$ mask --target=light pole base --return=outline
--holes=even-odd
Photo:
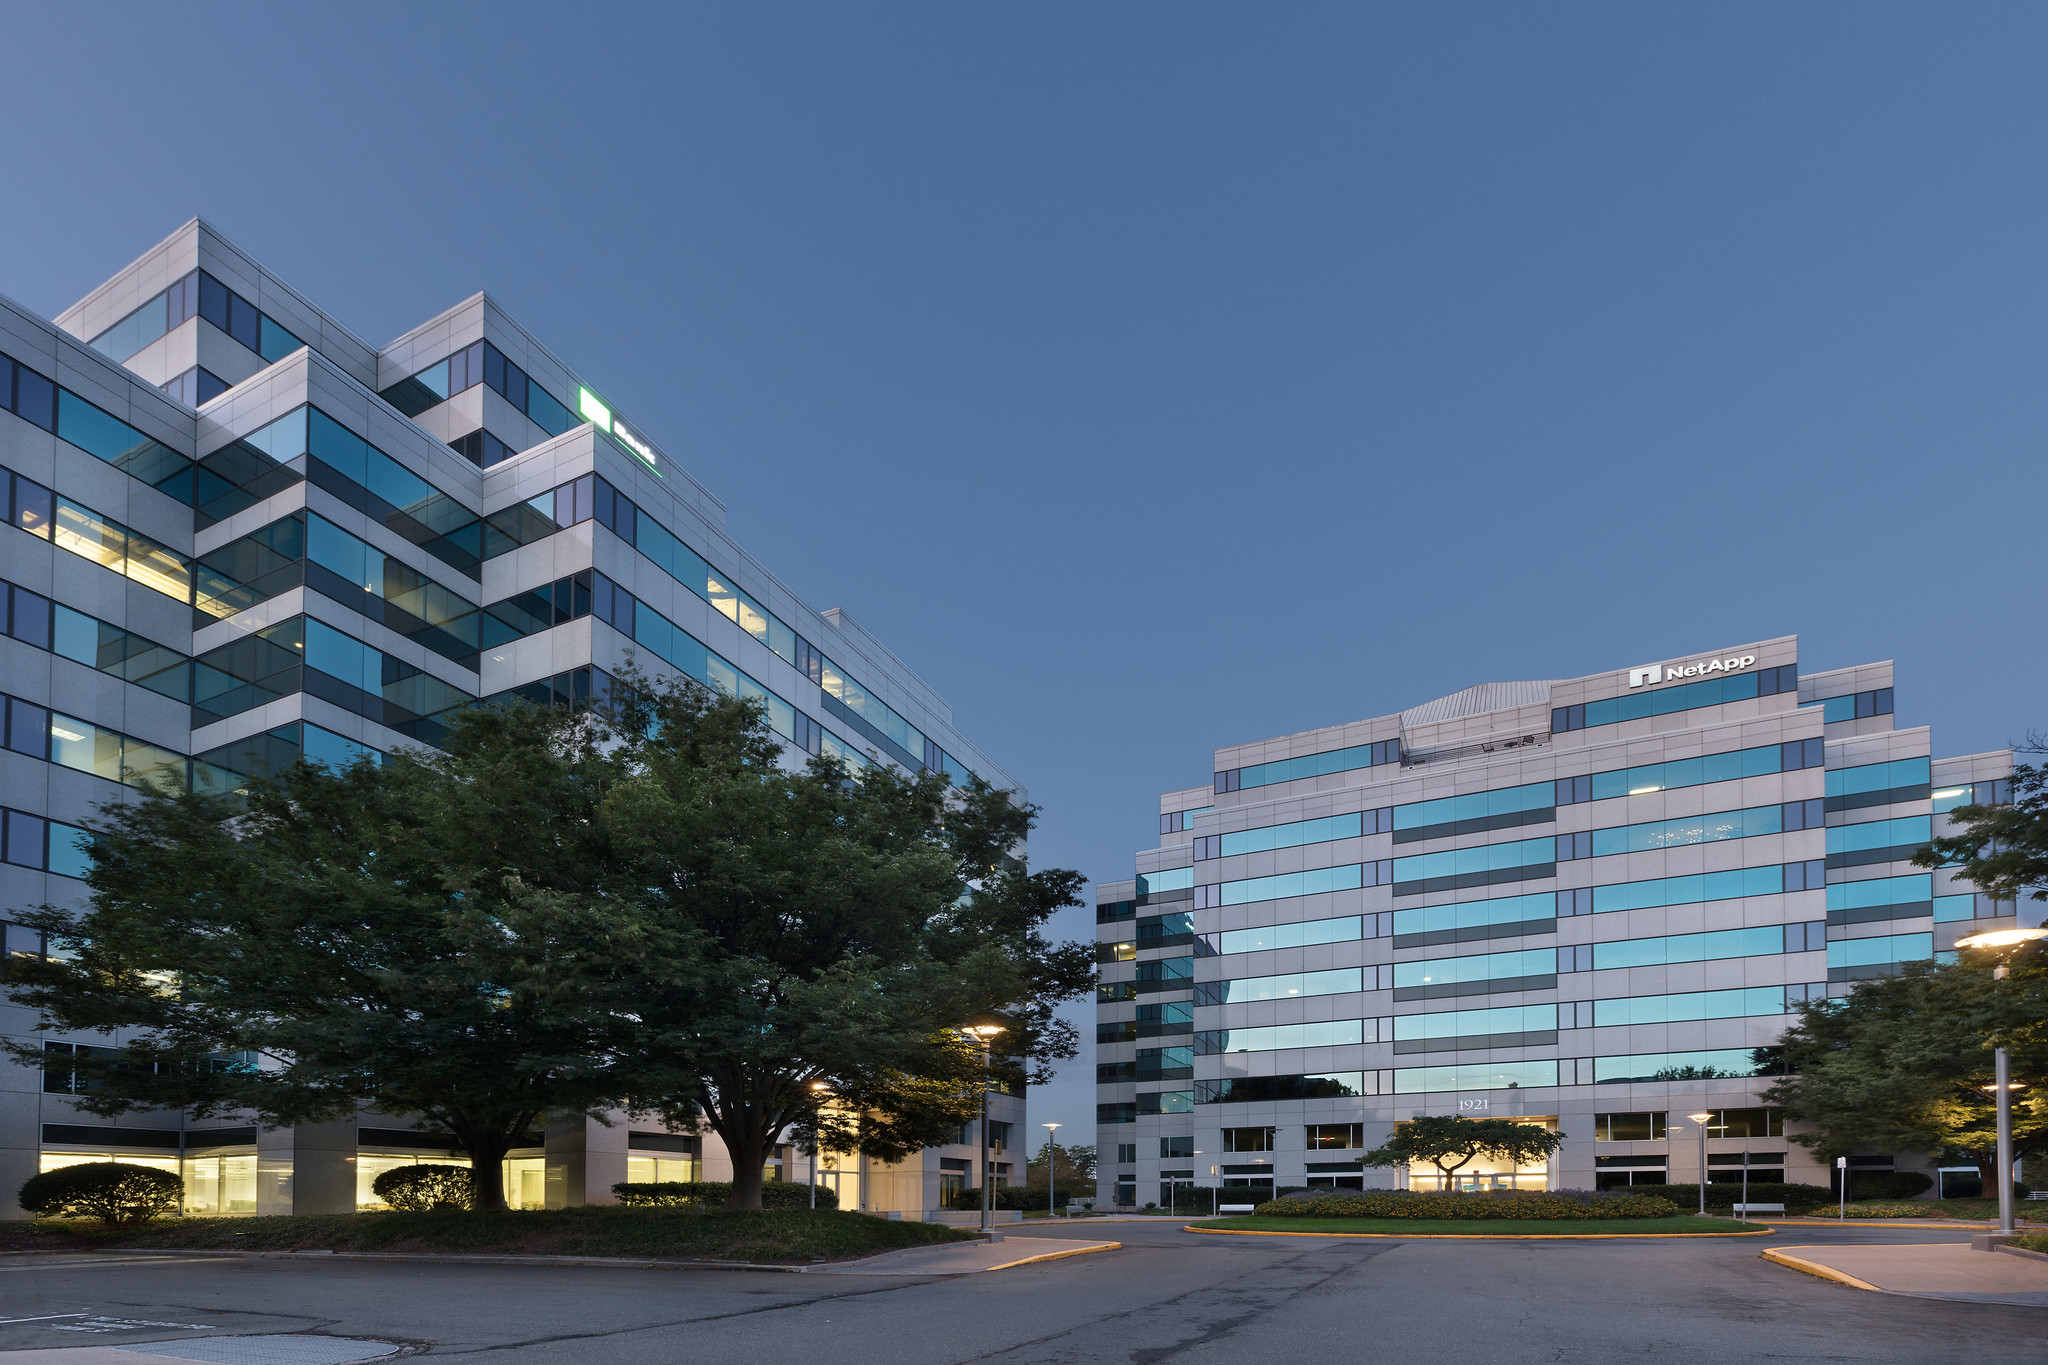
[[[1002,1233],[992,1231],[984,1232],[978,1234],[978,1239],[987,1241],[993,1243],[1001,1242],[1006,1239]]]
[[[2011,1242],[2017,1234],[1990,1232],[1972,1234],[1971,1245],[1973,1250],[1984,1252],[1993,1252],[2000,1246]]]

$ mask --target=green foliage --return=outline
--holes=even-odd
[[[372,1179],[372,1193],[395,1209],[412,1212],[451,1209],[471,1210],[475,1204],[475,1182],[470,1168],[444,1164],[416,1164],[388,1169]]]
[[[1975,1163],[1988,1183],[1995,1184],[1995,1112],[1991,1094],[1994,1039],[2010,1038],[2014,1079],[2028,1085],[2012,1098],[2015,1155],[2025,1158],[2048,1156],[2048,1040],[2039,1024],[2048,1007],[2048,961],[2038,947],[2014,954],[2011,980],[1993,980],[1994,957],[1968,951],[1957,964],[1908,963],[1898,976],[1860,981],[1847,997],[1805,1004],[1781,1040],[1791,1073],[1762,1096],[1815,1131],[1788,1135],[1827,1161],[1855,1151],[1922,1151]]]
[[[1049,1171],[1059,1191],[1093,1188],[1096,1178],[1097,1150],[1095,1146],[1067,1146],[1048,1140],[1026,1163],[1026,1183],[1032,1185],[1046,1185]]]
[[[656,1207],[705,1210],[724,1206],[732,1197],[733,1182],[705,1181],[688,1182],[669,1181],[665,1182],[618,1182],[610,1188],[620,1204],[633,1207]],[[765,1179],[761,1187],[761,1207],[765,1209],[807,1209],[811,1207],[812,1193],[809,1184]],[[816,1209],[837,1210],[838,1194],[829,1186],[821,1185],[816,1188]]]
[[[1903,1171],[1852,1171],[1850,1173],[1849,1194],[1851,1200],[1909,1200],[1932,1189],[1934,1184],[1933,1176],[1923,1172]]]
[[[1048,1189],[1043,1185],[1016,1187],[997,1187],[991,1191],[993,1209],[1033,1211],[1046,1211],[1049,1207]],[[980,1210],[982,1193],[978,1187],[959,1190],[953,1197],[951,1207],[956,1210]]]
[[[978,1113],[984,1066],[957,1026],[1001,1021],[996,1073],[1012,1086],[1075,1050],[1076,1033],[1053,1012],[1093,984],[1089,949],[1043,937],[1049,915],[1078,901],[1078,873],[1028,870],[1017,856],[1037,812],[978,781],[963,789],[875,764],[856,776],[823,759],[788,773],[759,703],[720,696],[686,679],[658,685],[626,670],[605,714],[480,705],[452,719],[445,752],[408,749],[337,772],[304,763],[238,796],[128,793],[94,821],[89,910],[8,914],[49,934],[69,955],[10,968],[6,991],[62,1030],[125,1029],[134,1040],[118,1057],[80,1057],[89,1113],[180,1107],[201,1116],[239,1110],[276,1125],[339,1119],[359,1109],[421,1116],[454,1135],[474,1164],[479,1209],[502,1208],[502,1156],[544,1114],[659,1113],[679,1131],[716,1130],[735,1161],[734,1206],[759,1207],[761,1170],[776,1141],[895,1159],[932,1143]],[[0,1039],[0,1048],[39,1066],[33,1044]],[[216,1057],[254,1054],[263,1065],[221,1065]]]
[[[1664,1198],[1626,1191],[1604,1193],[1509,1191],[1466,1193],[1395,1191],[1351,1192],[1279,1199],[1258,1205],[1253,1212],[1256,1217],[1316,1219],[1343,1218],[1451,1220],[1596,1220],[1674,1217],[1686,1211]]]
[[[110,1161],[75,1164],[34,1175],[22,1184],[16,1200],[24,1210],[41,1217],[92,1217],[110,1225],[133,1226],[180,1211],[184,1187],[178,1176],[155,1168]]]
[[[1093,987],[1092,953],[1084,944],[1048,942],[1042,931],[1052,912],[1078,903],[1079,873],[1029,870],[1018,856],[1037,811],[975,779],[962,789],[929,772],[911,778],[882,763],[853,774],[823,758],[794,774],[777,767],[779,747],[756,705],[718,700],[693,683],[655,684],[627,675],[614,684],[613,732],[633,777],[606,798],[602,814],[649,924],[697,949],[690,972],[640,972],[618,1006],[635,1014],[646,1034],[631,1063],[655,1110],[679,1132],[709,1127],[725,1142],[737,1174],[731,1202],[741,1208],[759,1201],[756,1177],[771,1143],[792,1127],[802,1148],[897,1159],[940,1141],[980,1112],[983,1054],[957,1032],[962,1025],[993,1022],[1004,1029],[992,1058],[997,1079],[1014,1088],[1076,1050],[1076,1032],[1053,1011]]]
[[[1398,1125],[1389,1143],[1363,1156],[1364,1165],[1378,1167],[1405,1167],[1415,1160],[1428,1160],[1447,1178],[1477,1157],[1531,1164],[1545,1161],[1562,1145],[1566,1135],[1548,1131],[1537,1125],[1502,1119],[1475,1120],[1446,1116],[1420,1116]]]
[[[1752,1203],[1783,1203],[1789,1212],[1812,1208],[1835,1207],[1837,1195],[1827,1187],[1794,1182],[1752,1182],[1748,1185],[1748,1201]],[[1699,1207],[1700,1186],[1695,1183],[1634,1188],[1650,1190],[1657,1197],[1688,1211]],[[1727,1209],[1742,1199],[1743,1187],[1739,1182],[1726,1184],[1715,1182],[1706,1186],[1706,1206],[1710,1209]]]
[[[580,1205],[556,1210],[478,1211],[457,1218],[435,1212],[177,1219],[94,1238],[94,1245],[168,1249],[308,1250],[536,1254],[734,1260],[804,1264],[816,1257],[841,1259],[901,1248],[970,1240],[971,1234],[935,1224],[888,1220],[850,1212],[794,1210],[710,1211]]]
[[[1937,839],[1912,860],[1926,868],[1954,868],[1978,890],[1996,899],[2014,901],[2024,896],[2037,900],[2048,899],[2048,766],[2018,764],[2012,782],[2014,803],[2003,807],[1965,805],[1949,811],[1951,827],[1959,832]],[[2031,733],[2021,752],[2048,753],[2048,741]]]

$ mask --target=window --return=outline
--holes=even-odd
[[[1931,959],[1934,955],[1932,933],[1917,933],[1833,941],[1826,944],[1828,980],[1832,982],[1896,975],[1901,963]]]
[[[1760,836],[1819,826],[1823,823],[1822,801],[1818,799],[1657,821],[1590,831],[1590,846],[1582,836],[1558,836],[1558,857],[1560,861],[1586,857],[1600,857]]]
[[[1208,1005],[1358,992],[1365,988],[1360,967],[1200,983],[1194,1003]]]
[[[1594,1117],[1594,1137],[1596,1141],[1631,1141],[1664,1140],[1666,1136],[1666,1113],[1662,1111],[1643,1112],[1597,1113]]]
[[[1826,773],[1826,810],[1833,812],[1925,799],[1929,798],[1931,783],[1931,762],[1924,757],[1831,770]]]
[[[2010,805],[2013,799],[2011,778],[1999,778],[1979,782],[1948,785],[1932,791],[1933,814],[1945,814],[1963,805],[1996,806]]]
[[[1352,1046],[1381,1040],[1380,1021],[1339,1020],[1222,1030],[1206,1030],[1195,1035],[1194,1056],[1328,1046]]]
[[[1334,942],[1353,941],[1362,937],[1360,916],[1352,916],[1227,931],[1202,936],[1213,952],[1224,955],[1248,952],[1311,946]]]
[[[296,336],[235,291],[202,270],[191,272],[90,341],[91,347],[118,363],[126,360],[197,314],[270,364],[305,345]]]
[[[89,867],[87,851],[91,841],[90,833],[78,827],[29,813],[11,810],[0,810],[0,855],[7,864],[83,879]]]
[[[1554,817],[1555,784],[1543,782],[1392,807],[1394,843],[1409,842],[1550,822]]]
[[[1159,1141],[1159,1159],[1173,1159],[1188,1158],[1194,1155],[1192,1135],[1161,1137]]]
[[[1191,1033],[1193,1029],[1192,1003],[1185,1001],[1139,1004],[1136,1013],[1136,1037],[1172,1036]]]
[[[1140,1081],[1188,1079],[1192,1078],[1194,1049],[1189,1046],[1138,1048],[1136,1064],[1136,1079]]]
[[[1797,691],[1796,665],[1785,665],[1749,673],[1627,695],[1553,710],[1552,733],[1564,733],[1621,721],[1675,713],[1696,708]]]
[[[1237,1127],[1223,1129],[1221,1135],[1221,1150],[1225,1153],[1269,1152],[1275,1150],[1275,1127]]]
[[[1399,740],[1387,741],[1219,772],[1214,777],[1214,790],[1217,794],[1398,762],[1400,758]]]
[[[1097,943],[1095,960],[1099,963],[1110,963],[1128,961],[1134,961],[1136,957],[1136,942]]]
[[[1193,942],[1192,915],[1186,912],[1178,912],[1139,919],[1137,926],[1136,948],[1155,949],[1186,946]]]
[[[1324,868],[1221,883],[1213,904],[1226,906],[1289,898],[1384,884],[1391,874],[1391,859],[1373,863]],[[1209,908],[1199,891],[1194,897],[1197,908]]]
[[[1784,1074],[1781,1051],[1776,1048],[1752,1048],[1594,1058],[1594,1080],[1596,1084],[1639,1083],[1659,1081],[1754,1077]]]
[[[415,417],[451,397],[481,383],[489,386],[550,436],[558,436],[581,424],[582,420],[488,341],[478,341],[411,377],[387,388],[380,396],[408,417]]]
[[[1581,778],[1560,779],[1556,785],[1556,804],[1561,805],[1669,790],[1824,765],[1824,742],[1818,738],[1608,771]]]
[[[1135,1041],[1138,1036],[1135,1020],[1097,1024],[1097,1044],[1112,1044]]]
[[[1830,827],[1826,832],[1827,867],[1831,869],[1904,861],[1931,841],[1931,816],[1911,816]]]
[[[1802,862],[1624,883],[1592,888],[1593,909],[1598,913],[1699,903],[1820,888],[1824,885],[1824,865],[1821,859]]]
[[[1800,703],[1804,707],[1822,707],[1824,723],[1831,724],[1876,716],[1893,714],[1894,690],[1889,687]]]
[[[1308,1125],[1305,1129],[1305,1145],[1308,1150],[1363,1150],[1362,1123]]]
[[[1393,1092],[1399,1094],[1507,1089],[1554,1086],[1558,1084],[1558,1064],[1555,1060],[1513,1063],[1482,1063],[1397,1069],[1393,1074]]]
[[[1136,900],[1126,900],[1098,903],[1097,910],[1098,923],[1112,922],[1135,917]]]
[[[1209,806],[1161,814],[1160,833],[1165,834],[1185,831],[1191,828],[1195,817],[1213,810],[1213,806]]]
[[[1178,1090],[1152,1093],[1141,1093],[1137,1099],[1137,1114],[1142,1115],[1157,1115],[1191,1113],[1195,1098],[1193,1091]]]
[[[1394,1050],[1396,1054],[1446,1050],[1549,1045],[1556,1041],[1559,1006],[1551,1004],[1465,1010],[1395,1016],[1393,1022]]]
[[[1545,989],[1554,986],[1557,969],[1557,950],[1547,948],[1394,964],[1393,979],[1396,1001],[1462,996],[1512,990]]]
[[[1136,1105],[1132,1102],[1097,1104],[1097,1125],[1136,1123]],[[1135,1148],[1133,1144],[1133,1154],[1130,1160],[1135,1160]]]
[[[1759,1107],[1717,1110],[1707,1124],[1707,1136],[1711,1138],[1755,1138],[1784,1136],[1783,1111],[1776,1108]]]
[[[1403,909],[1392,912],[1393,946],[1397,949],[1555,931],[1560,898],[1572,896],[1572,892],[1544,892],[1526,895]]]
[[[1394,895],[1401,896],[1554,876],[1557,839],[1542,838],[1431,853],[1393,859]]]
[[[209,402],[232,386],[202,367],[194,366],[161,385],[164,392],[188,406],[196,408]]]
[[[1594,970],[1602,970],[1737,958],[1780,953],[1788,950],[1786,926],[1767,925],[1740,929],[1596,943],[1592,945]]]
[[[1786,1012],[1788,988],[1783,985],[1701,992],[1603,999],[1592,1002],[1594,1027],[1653,1024],[1775,1015]]]
[[[1980,893],[1964,893],[1937,897],[1931,902],[1934,922],[1956,922],[1975,918],[2010,917],[2015,914],[2014,901],[1997,901]]]
[[[1119,1165],[1134,1165],[1137,1160],[1137,1143],[1118,1143],[1116,1149],[1116,1160]]]
[[[1136,984],[1139,994],[1191,989],[1193,957],[1161,959],[1138,963]]]
[[[1295,847],[1385,832],[1388,827],[1384,820],[1386,812],[1376,810],[1294,822],[1223,834],[1196,841],[1198,846],[1208,844],[1214,849],[1208,857],[1226,856]],[[1198,850],[1197,859],[1204,855]]]
[[[1241,1078],[1197,1082],[1194,1094],[1196,1104],[1275,1102],[1293,1100],[1356,1097],[1367,1093],[1365,1077],[1375,1073],[1352,1072]]]
[[[1826,888],[1827,923],[1839,925],[1928,916],[1933,912],[1932,876],[1928,873],[1837,883]]]
[[[1189,867],[1180,867],[1139,874],[1136,879],[1138,893],[1141,903],[1150,898],[1160,897],[1162,893],[1191,889],[1193,885],[1193,869]]]

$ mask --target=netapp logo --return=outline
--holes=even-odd
[[[1757,661],[1755,655],[1744,655],[1685,665],[1653,665],[1630,669],[1629,684],[1631,688],[1688,678],[1695,678],[1715,673],[1740,671],[1754,665]]]

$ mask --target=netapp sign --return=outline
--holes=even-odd
[[[1629,670],[1629,687],[1634,687],[1691,678],[1698,678],[1713,674],[1739,672],[1756,664],[1756,655],[1744,655],[1713,659],[1702,663],[1645,666]]]

